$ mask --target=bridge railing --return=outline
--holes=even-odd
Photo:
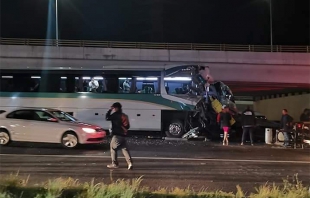
[[[16,38],[0,38],[0,44],[5,45],[18,45],[41,46],[50,46],[73,47],[87,47],[110,48],[120,48],[143,49],[155,49],[178,50],[193,50],[216,51],[232,51],[255,52],[287,52],[306,53],[310,53],[310,46],[297,46],[279,45],[275,45],[271,47],[270,45],[247,45],[225,44],[212,44],[190,43],[163,43],[141,42],[131,42],[109,41],[104,41],[82,40],[60,40],[56,41],[55,39],[38,39]]]

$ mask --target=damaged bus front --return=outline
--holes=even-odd
[[[216,116],[221,111],[223,104],[228,106],[233,117],[237,115],[237,110],[233,94],[229,87],[222,82],[218,81],[213,81],[212,77],[210,74],[209,67],[205,66],[185,66],[182,68],[178,67],[177,70],[172,69],[166,71],[166,79],[170,77],[172,78],[175,76],[186,78],[186,77],[192,79],[187,83],[185,83],[176,90],[177,94],[169,94],[169,83],[165,83],[167,94],[180,99],[180,101],[188,101],[182,110],[162,110],[162,128],[168,137],[181,138],[196,138],[199,136],[204,136],[210,139],[216,139],[220,137],[220,128],[216,121]],[[231,121],[232,129],[236,126],[234,117]]]

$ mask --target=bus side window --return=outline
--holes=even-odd
[[[187,94],[190,90],[190,86],[188,81],[176,81],[170,80],[165,82],[165,86],[167,94]]]
[[[132,87],[132,79],[130,78],[118,78],[118,83],[119,81],[118,88],[118,93],[131,93]]]
[[[159,93],[158,90],[159,90],[158,79],[159,78],[151,77],[147,77],[145,78],[137,78],[136,85],[137,89],[137,93],[148,94],[152,94]]]
[[[142,86],[142,92],[140,93],[151,94],[155,93],[155,88],[154,83],[144,83],[143,81]]]

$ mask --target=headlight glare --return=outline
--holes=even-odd
[[[95,129],[89,128],[82,128],[83,131],[87,133],[94,133],[97,131]]]

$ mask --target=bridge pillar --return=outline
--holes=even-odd
[[[13,90],[16,92],[26,92],[31,91],[31,87],[34,87],[34,80],[31,80],[31,75],[20,74],[16,74],[12,80],[13,82]]]
[[[310,103],[309,105],[310,98],[310,94],[305,94],[301,95],[289,95],[284,97],[274,98],[269,98],[257,101],[254,102],[254,110],[259,112],[266,116],[269,120],[279,120],[281,117],[281,112],[283,108],[287,109],[289,113],[294,119],[294,121],[299,121],[300,114],[302,113],[305,108],[310,108]]]
[[[74,88],[76,87],[75,84],[75,75],[67,75],[67,79],[66,84],[67,92],[70,93],[74,93],[76,89]]]
[[[39,87],[40,92],[60,92],[61,82],[61,75],[55,74],[48,74],[48,72],[42,71],[41,75],[40,88]]]
[[[77,88],[77,91],[80,92],[84,92],[83,77],[81,74],[79,77]]]

